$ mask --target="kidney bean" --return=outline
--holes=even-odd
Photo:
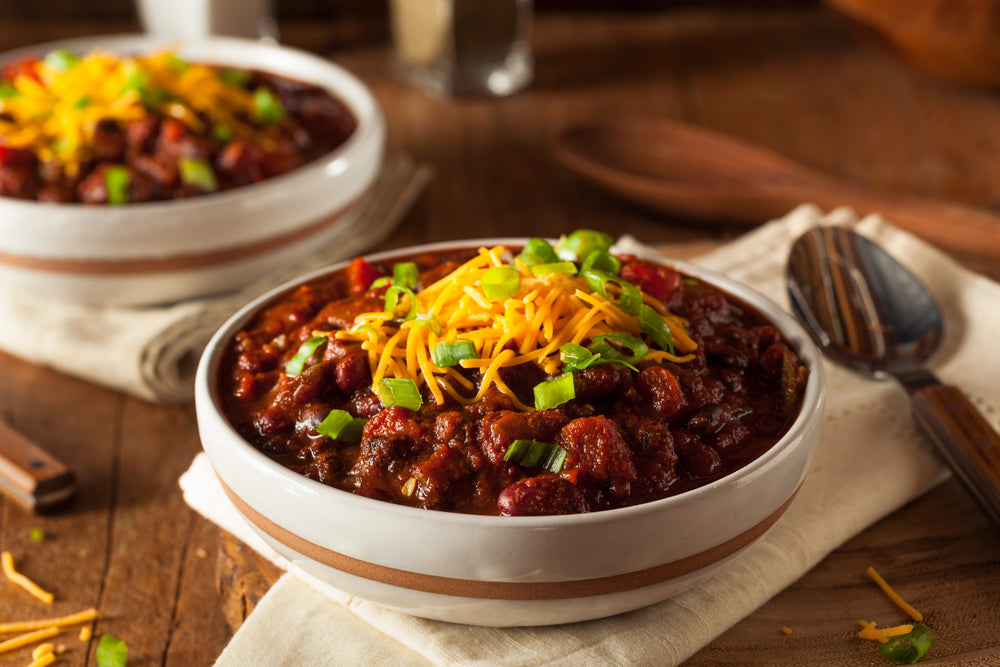
[[[542,515],[561,515],[588,512],[587,505],[584,497],[575,485],[564,479],[553,475],[543,475],[523,479],[505,488],[499,495],[497,505],[502,515],[511,516]]]

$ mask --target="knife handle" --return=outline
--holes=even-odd
[[[77,487],[74,476],[69,469],[22,434],[0,420],[0,490],[29,509],[41,514],[56,509],[73,496]]]
[[[911,393],[912,406],[917,420],[927,431],[940,453],[967,490],[1000,529],[1000,437],[967,397],[956,387],[939,384],[921,388]]]

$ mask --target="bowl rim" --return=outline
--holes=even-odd
[[[506,516],[484,515],[411,507],[365,497],[321,483],[291,470],[270,458],[244,439],[222,414],[218,385],[221,357],[227,343],[238,330],[268,302],[303,284],[345,268],[350,259],[305,274],[271,290],[243,306],[215,331],[200,358],[195,378],[196,416],[221,429],[246,456],[252,465],[277,476],[293,486],[302,485],[312,493],[331,496],[332,501],[345,506],[407,518],[471,527],[509,530],[575,528],[613,523],[694,503],[721,487],[737,484],[772,464],[796,444],[803,441],[814,419],[820,419],[825,401],[825,377],[820,353],[803,327],[776,303],[753,287],[692,263],[664,256],[652,248],[621,248],[616,244],[611,250],[674,267],[693,278],[704,280],[751,305],[780,330],[794,347],[810,370],[799,414],[779,440],[748,464],[712,482],[672,496],[630,506],[577,514],[530,516]],[[523,245],[529,237],[491,237],[424,243],[361,255],[372,262],[418,253],[501,245]]]
[[[244,197],[250,189],[261,197],[286,186],[289,180],[326,171],[337,172],[339,161],[358,151],[358,146],[378,138],[385,123],[383,113],[373,94],[357,76],[334,61],[304,50],[274,42],[227,36],[210,36],[198,39],[183,40],[144,33],[120,33],[49,41],[18,48],[0,53],[0,66],[34,55],[40,55],[58,48],[80,51],[91,49],[137,53],[172,47],[177,51],[207,49],[213,46],[243,50],[253,54],[276,53],[325,69],[326,73],[340,79],[346,90],[336,89],[307,77],[277,70],[270,66],[251,66],[266,72],[321,86],[347,107],[355,117],[357,126],[344,143],[325,154],[289,172],[245,186],[185,199],[129,203],[112,209],[115,215],[135,217],[161,213],[178,215],[195,212],[206,207],[227,207]],[[26,214],[44,214],[45,210],[58,209],[96,218],[109,212],[108,205],[90,205],[79,202],[56,203],[0,196],[0,207],[19,209]],[[225,65],[225,57],[216,61],[195,58],[197,63]]]

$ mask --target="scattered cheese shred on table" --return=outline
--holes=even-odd
[[[914,621],[919,622],[923,621],[923,615],[901,598],[875,570],[872,566],[867,567],[867,573],[872,580],[881,588],[892,601],[911,617]]]
[[[98,610],[95,608],[91,608],[66,616],[48,619],[42,619],[26,621],[20,621],[4,623],[0,623],[0,634],[5,634],[29,631],[53,627],[63,627],[73,625],[92,620],[98,616]]]
[[[38,660],[46,655],[55,653],[55,646],[50,642],[46,642],[38,645],[32,652],[32,657],[34,660]]]
[[[80,629],[79,638],[82,642],[86,642],[90,640],[92,636],[92,629],[88,626]]]
[[[0,643],[0,653],[7,652],[33,643],[38,641],[56,636],[60,633],[60,628],[53,626],[25,633],[14,637]]]
[[[875,640],[882,644],[888,642],[891,637],[908,634],[913,630],[913,624],[908,624],[887,628],[877,628],[875,623],[862,620],[859,622],[862,627],[858,634],[859,638]]]
[[[792,634],[792,630],[789,627],[785,626],[781,628],[781,632],[786,635],[788,635]]]
[[[29,663],[28,667],[46,667],[52,664],[56,659],[56,655],[50,652],[43,655]]]
[[[4,573],[9,580],[21,587],[38,599],[48,604],[52,603],[54,599],[53,594],[43,589],[26,576],[16,571],[14,566],[12,554],[5,550],[0,556],[0,561]]]

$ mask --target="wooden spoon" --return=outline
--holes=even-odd
[[[826,210],[842,206],[851,207],[860,215],[878,212],[894,224],[950,251],[1000,262],[1000,216],[981,210],[924,198],[887,196],[837,179],[760,148],[717,133],[668,120],[637,118],[571,128],[560,137],[553,150],[560,163],[586,180],[613,193],[661,211],[708,220],[753,225],[784,215],[802,203],[813,203]]]

